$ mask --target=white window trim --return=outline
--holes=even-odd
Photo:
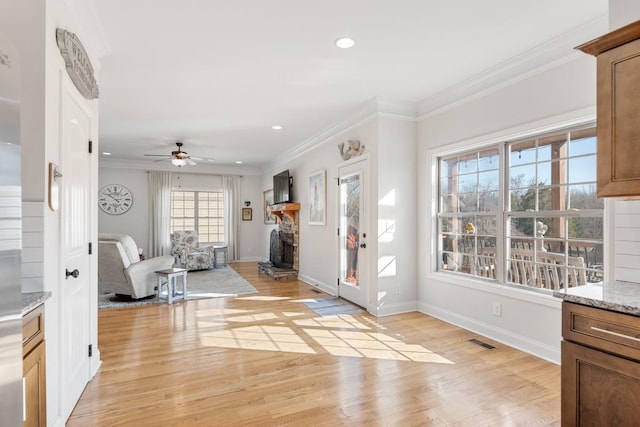
[[[466,275],[438,271],[437,221],[438,213],[438,158],[450,156],[465,150],[479,150],[486,147],[498,144],[503,151],[505,141],[528,138],[545,133],[560,131],[566,128],[596,123],[596,110],[595,106],[561,115],[524,124],[492,133],[450,143],[426,151],[427,163],[430,167],[429,182],[426,193],[429,225],[426,229],[429,234],[426,238],[428,253],[426,261],[426,278],[435,283],[458,286],[496,295],[501,295],[516,299],[559,308],[561,300],[548,293],[535,292],[529,289],[505,284],[499,281],[484,280]],[[603,246],[605,281],[611,281],[613,277],[613,262],[615,249],[613,247],[613,201],[605,200],[603,219]],[[497,244],[504,245],[504,230],[498,232],[502,238],[497,240]],[[504,181],[504,168],[501,168],[499,178]],[[505,228],[498,226],[498,231]]]

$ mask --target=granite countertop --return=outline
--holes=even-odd
[[[50,292],[30,292],[28,293],[22,293],[22,314],[24,315],[32,309],[36,307],[51,297],[52,293]]]
[[[568,289],[567,293],[561,292],[555,292],[554,296],[569,302],[585,305],[640,317],[640,283],[617,281],[616,282],[600,284],[589,284]]]

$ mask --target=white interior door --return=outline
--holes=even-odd
[[[368,234],[368,227],[366,203],[367,175],[368,164],[366,159],[339,168],[339,267],[338,295],[343,298],[363,307],[367,308],[368,282],[367,278],[368,262],[366,245]]]
[[[61,179],[61,195],[60,212],[62,224],[61,247],[61,323],[62,347],[61,368],[62,408],[64,419],[69,416],[90,378],[90,361],[88,353],[88,347],[90,343],[90,292],[91,276],[88,246],[90,239],[90,192],[91,188],[90,155],[88,151],[88,143],[91,133],[91,119],[72,94],[64,90],[61,115],[61,171],[63,175]],[[70,84],[65,89],[75,90]]]

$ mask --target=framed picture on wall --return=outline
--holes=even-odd
[[[273,192],[273,188],[268,190],[264,191],[263,203],[264,211],[264,224],[276,224],[276,217],[272,214],[271,209],[272,204],[273,206],[273,199],[274,197]]]
[[[242,208],[242,220],[245,221],[251,221],[252,219],[252,208]]]
[[[308,191],[309,213],[309,225],[326,225],[326,172],[324,169],[308,175]]]

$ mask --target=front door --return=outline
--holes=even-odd
[[[339,168],[339,275],[338,295],[358,305],[366,308],[368,291],[367,270],[368,265],[366,244],[368,235],[365,199],[366,180],[368,163],[366,159]]]
[[[91,275],[88,248],[91,221],[90,196],[91,183],[90,156],[88,149],[91,127],[91,119],[75,98],[69,91],[76,91],[71,85],[65,85],[61,116],[61,171],[63,175],[61,179],[61,201],[60,205],[62,226],[61,245],[61,283],[62,324],[61,331],[62,337],[61,378],[63,414],[65,420],[70,415],[84,388],[90,379],[90,362],[88,351],[90,340],[90,293]]]

